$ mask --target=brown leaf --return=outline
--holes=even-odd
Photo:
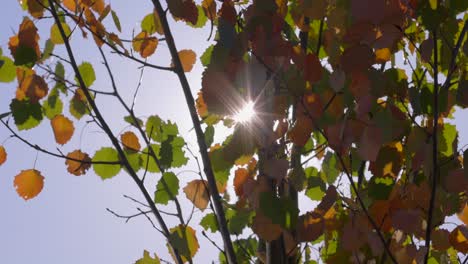
[[[420,48],[420,53],[421,59],[425,62],[429,63],[431,60],[432,55],[434,47],[432,38],[428,38],[421,43]]]
[[[374,62],[374,54],[372,50],[369,46],[362,44],[358,44],[360,45],[355,45],[345,50],[341,57],[341,65],[343,70],[347,73],[358,71],[363,71],[369,68]]]
[[[313,128],[313,122],[309,117],[302,115],[303,116],[298,116],[298,117],[295,124],[292,128],[288,133],[288,138],[292,140],[294,144],[298,145],[299,146],[304,146],[309,138],[310,138]]]
[[[323,219],[323,215],[319,214],[320,213],[313,211],[315,212],[310,212],[304,215],[299,216],[297,227],[297,242],[303,242],[314,241],[323,234],[325,228],[325,224]]]
[[[143,58],[147,58],[148,57],[154,53],[158,45],[158,38],[149,36],[147,32],[146,31],[142,31],[133,39],[132,44],[134,50],[140,53],[140,54]]]
[[[449,238],[450,232],[447,230],[443,229],[440,229],[432,231],[432,245],[436,250],[441,251],[446,251],[449,247],[450,249],[450,243]]]
[[[202,3],[202,7],[205,14],[208,18],[209,19],[213,21],[216,17],[216,1],[214,0],[203,0]]]
[[[23,100],[28,97],[30,101],[34,103],[38,101],[47,95],[49,89],[48,88],[47,84],[41,76],[35,74],[34,70],[27,69],[21,68],[17,68],[17,79],[19,85],[16,92],[16,99]]]
[[[24,49],[25,48],[30,49],[34,52],[36,56],[37,61],[41,56],[41,54],[38,42],[40,37],[37,31],[38,31],[33,22],[27,17],[25,17],[20,25],[18,34],[10,38],[9,43],[9,48],[13,57],[16,58],[16,53],[18,48]]]
[[[141,148],[138,137],[132,132],[131,131],[127,131],[121,135],[121,140],[123,145],[127,148],[134,151],[139,151]]]
[[[244,188],[244,184],[249,178],[249,172],[247,169],[243,168],[240,168],[235,171],[235,175],[233,185],[234,183],[234,188],[235,192],[238,197],[242,197],[244,193],[243,186]]]
[[[310,83],[314,83],[319,82],[322,76],[322,66],[318,57],[314,54],[307,54],[306,59],[305,57],[304,74],[304,79],[310,82]]]
[[[459,219],[466,225],[468,226],[468,203],[465,203],[463,208],[461,212],[457,214]]]
[[[24,170],[19,173],[19,174],[15,176],[14,182],[14,186],[19,196],[26,200],[36,197],[40,193],[43,188],[44,182],[44,177],[40,173],[40,172],[34,169]]]
[[[28,12],[35,18],[39,18],[43,16],[44,10],[44,5],[46,1],[42,0],[24,0],[28,2],[27,3]]]
[[[192,0],[170,0],[172,1],[168,1],[168,7],[170,12],[175,19],[181,19],[194,25],[197,23],[198,17],[198,10],[196,5],[194,1]]]
[[[87,153],[82,152],[79,150],[75,150],[75,151],[68,153],[67,157],[69,158],[76,159],[74,160],[69,159],[66,160],[65,163],[67,167],[68,172],[76,176],[84,175],[86,172],[91,166],[91,159]],[[75,161],[76,160],[81,160],[83,162]]]
[[[272,241],[280,237],[280,236],[282,232],[281,226],[277,224],[274,224],[271,219],[267,217],[260,212],[257,211],[257,212],[253,220],[252,229],[258,236],[266,241]]]
[[[51,121],[51,125],[53,129],[54,135],[57,143],[62,145],[66,143],[70,140],[73,135],[74,131],[74,126],[72,121],[66,117],[62,115],[56,115]]]
[[[267,159],[263,165],[264,167],[264,173],[271,178],[280,181],[286,177],[287,171],[289,167],[289,162],[285,159],[279,159],[273,158],[271,159]]]
[[[5,162],[7,158],[7,154],[5,149],[4,147],[0,145],[0,165],[1,165]]]
[[[208,184],[207,181],[201,180],[194,180],[190,182],[189,182],[185,188],[183,190],[186,195],[187,199],[188,199],[198,208],[203,211],[207,206],[209,202]]]
[[[382,133],[381,129],[375,126],[367,126],[364,130],[359,144],[358,153],[363,160],[376,161],[379,151],[382,145]]]

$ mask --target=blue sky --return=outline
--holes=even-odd
[[[4,143],[8,153],[8,160],[0,169],[0,262],[13,264],[34,263],[132,263],[141,256],[144,249],[158,253],[162,258],[170,260],[163,237],[155,231],[144,217],[136,218],[127,223],[107,212],[106,207],[122,214],[136,214],[136,205],[121,196],[125,194],[142,200],[136,186],[129,176],[123,173],[110,180],[103,181],[91,170],[84,176],[76,177],[67,173],[63,160],[40,154],[13,138]],[[137,116],[146,116],[157,114],[163,118],[177,122],[180,131],[193,149],[197,150],[186,105],[181,88],[175,75],[146,69],[136,107]],[[21,171],[35,166],[46,177],[44,189],[38,197],[26,202],[16,194],[13,184],[13,177]],[[65,154],[79,147],[92,155],[99,146],[111,146],[105,135],[99,132],[97,128],[76,122],[76,131],[71,141],[61,149]],[[152,10],[151,1],[141,1],[130,6],[128,1],[114,1],[111,6],[119,13],[124,32],[138,32],[141,19]],[[7,55],[8,38],[16,32],[24,14],[16,0],[9,0],[2,3],[0,14],[0,46]],[[110,55],[111,68],[115,71],[118,85],[126,100],[130,100],[139,78],[138,64]],[[178,49],[193,49],[199,56],[208,45],[209,28],[195,30],[180,23],[172,23]],[[77,51],[77,61],[92,61],[98,77],[93,89],[107,90],[111,89],[92,40],[82,41],[81,36],[75,36],[72,45]],[[47,119],[41,126],[21,135],[48,149],[55,151],[56,145]],[[116,134],[127,126],[122,119],[115,117],[121,110],[115,100],[98,97],[98,102]],[[206,259],[217,258],[217,250],[198,232],[201,250],[195,259],[195,263],[206,263]],[[15,92],[16,84],[0,84],[0,113],[10,111],[8,106]],[[468,143],[468,124],[460,120],[467,120],[467,111],[455,114],[460,135],[460,147]],[[161,42],[155,55],[149,61],[160,65],[170,65],[166,44]],[[197,61],[195,68],[188,76],[194,95],[200,87],[201,64]],[[42,35],[41,44],[45,43],[52,20],[45,20],[37,23]],[[4,127],[0,127],[0,143],[11,135]],[[185,172],[181,177],[181,185],[197,176]],[[158,177],[149,178],[147,185],[153,191]],[[182,194],[184,213],[192,209]],[[201,213],[196,213],[191,225],[197,226]],[[174,219],[167,221],[170,227],[179,223]],[[105,25],[113,25],[109,16],[105,21]],[[195,169],[192,161],[185,169]],[[69,70],[67,75],[71,80],[73,75]],[[212,237],[219,242],[219,234]],[[311,207],[310,201],[303,208]],[[63,47],[57,50],[63,53]]]
[[[4,143],[8,153],[8,160],[0,169],[0,210],[2,216],[0,223],[0,263],[22,264],[27,263],[132,263],[142,255],[144,249],[158,253],[162,258],[170,260],[163,238],[144,217],[134,219],[127,223],[107,212],[106,207],[122,214],[136,214],[136,205],[121,195],[125,194],[143,200],[135,184],[128,175],[122,173],[110,180],[103,181],[90,170],[85,176],[77,177],[68,174],[63,160],[47,156],[29,148],[14,138]],[[179,130],[193,148],[197,150],[191,130],[191,125],[181,87],[173,74],[146,69],[135,110],[138,116],[147,116],[157,114],[164,119],[170,119],[179,125]],[[72,140],[60,149],[65,153],[80,148],[92,155],[99,146],[111,146],[105,135],[92,126],[83,127],[84,122],[75,122],[76,130]],[[35,198],[26,202],[16,194],[13,184],[13,178],[20,170],[33,168],[34,164],[36,169],[41,171],[45,178],[44,190]],[[79,34],[72,38],[78,61],[91,61],[95,67],[97,78],[93,88],[107,91],[111,89],[93,40],[83,41]],[[130,100],[139,78],[138,65],[116,56],[109,56],[111,66],[114,71],[120,91],[126,100]],[[131,34],[132,30],[139,31],[141,18],[152,11],[151,1],[140,1],[130,7],[127,1],[113,1],[112,6],[119,15],[124,32]],[[5,54],[9,54],[7,42],[26,14],[15,0],[10,0],[3,2],[0,20],[0,46]],[[209,30],[194,30],[181,23],[173,23],[178,49],[193,49],[199,56],[208,45]],[[108,118],[115,133],[121,132],[127,125],[117,113],[123,113],[114,99],[97,98],[104,114]],[[53,152],[56,148],[49,122],[45,120],[38,128],[21,134]],[[16,83],[0,84],[0,113],[7,112],[16,89]],[[150,58],[150,62],[161,65],[170,65],[166,43],[160,42],[157,52]],[[217,250],[198,233],[198,238],[204,250],[197,255],[198,260],[217,257]],[[193,71],[187,75],[195,93],[200,87],[201,65],[198,61]],[[52,21],[48,19],[36,23],[41,33],[41,46],[46,41]],[[5,127],[0,127],[0,143],[10,136]],[[180,176],[181,186],[196,175],[185,173]],[[153,192],[158,175],[147,180],[148,188]],[[191,225],[198,226],[200,213],[195,213]],[[189,212],[191,207],[182,195],[184,211]],[[170,218],[167,223],[170,228],[179,223]],[[105,25],[113,25],[110,15],[105,21]],[[66,74],[71,80],[74,76],[69,69]],[[194,169],[193,163],[183,169]],[[64,53],[63,46],[56,51]],[[70,116],[65,109],[65,115]]]

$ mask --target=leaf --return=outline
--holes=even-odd
[[[46,1],[42,0],[27,0],[27,8],[29,13],[35,18],[41,18],[43,15],[44,11],[44,7],[46,3]]]
[[[456,144],[458,135],[455,125],[448,124],[444,124],[441,130],[438,130],[439,134],[438,138],[439,142],[440,153],[447,157],[449,157],[453,155],[454,151],[454,144]],[[456,150],[456,145],[455,148]]]
[[[215,131],[213,126],[211,125],[210,125],[205,129],[204,136],[204,137],[207,147],[210,147],[212,144],[214,139],[214,135]]]
[[[103,179],[108,179],[113,177],[119,173],[121,169],[121,164],[99,164],[95,163],[93,166],[95,173]],[[110,147],[104,147],[97,151],[92,159],[93,162],[118,162],[120,161],[118,153],[116,150]]]
[[[315,83],[319,81],[322,77],[322,66],[318,57],[314,54],[307,54],[305,59],[304,72],[304,79],[310,82],[311,83]]]
[[[168,240],[171,245],[176,248],[178,252],[181,256],[183,262],[186,262],[194,257],[197,252],[199,248],[199,244],[196,235],[196,231],[189,226],[180,225],[170,229],[170,234]],[[170,252],[174,257],[173,252]]]
[[[77,119],[81,119],[84,115],[89,113],[90,112],[86,97],[85,96],[83,90],[80,88],[75,91],[75,92],[70,102],[69,106],[69,110],[72,115]]]
[[[80,87],[83,88],[88,88],[93,84],[96,79],[95,72],[92,65],[88,62],[84,62],[78,67],[79,71],[80,74],[86,87]]]
[[[2,147],[0,144],[0,166],[6,161],[7,157],[7,153],[3,145]]]
[[[467,226],[468,226],[468,203],[465,203],[461,212],[457,214],[458,218]],[[1,165],[1,161],[0,163]]]
[[[65,43],[64,39],[63,39],[58,26],[56,23],[54,23],[51,28],[50,33],[50,39],[52,42],[52,43],[56,45],[63,44]],[[61,22],[61,25],[67,38],[71,35],[71,31],[67,23]]]
[[[322,166],[321,175],[322,173],[324,180],[325,178],[328,184],[333,184],[336,180],[340,172],[338,169],[338,161],[336,157],[336,155],[331,152],[327,152],[323,161]]]
[[[69,141],[73,135],[75,129],[72,121],[66,117],[62,115],[56,115],[51,121],[51,125],[54,133],[55,139],[57,143],[63,145]]]
[[[376,161],[380,148],[382,145],[382,132],[380,128],[373,126],[367,126],[364,130],[362,134],[361,139],[359,144],[358,153],[363,160]]]
[[[16,76],[16,67],[11,59],[7,57],[4,57],[0,56],[0,82],[3,82],[8,83],[14,81],[14,80]]]
[[[165,172],[162,176],[157,185],[156,188],[154,199],[155,203],[157,203],[167,205],[170,200],[174,200],[177,195],[178,195],[179,187],[179,181],[177,177],[174,173],[170,172]]]
[[[88,154],[83,152],[80,150],[76,150],[74,151],[69,153],[68,152],[67,157],[71,159],[67,159],[66,158],[65,162],[66,163],[68,172],[76,176],[84,175],[86,172],[91,166],[91,159]],[[70,160],[72,159],[76,159],[74,160]]]
[[[19,196],[26,200],[32,199],[38,195],[42,191],[44,183],[44,178],[38,170],[32,169],[27,170],[22,170],[19,174],[15,176],[14,181],[14,186]]]
[[[31,67],[41,56],[41,54],[38,43],[39,37],[38,33],[33,21],[26,17],[25,17],[20,25],[18,34],[10,38],[9,43],[9,48],[13,57],[15,61],[14,64],[17,65],[25,65]]]
[[[32,103],[27,100],[21,100],[13,99],[10,105],[10,109],[16,124],[19,130],[25,130],[30,129],[38,125],[43,118],[42,113],[41,107],[39,103]]]
[[[377,49],[375,52],[376,62],[379,63],[383,63],[391,60],[391,55],[392,55],[389,48],[383,48],[381,49]]]
[[[249,174],[248,170],[244,168],[240,168],[235,171],[234,183],[233,181],[233,183],[235,192],[238,197],[242,197],[244,193],[243,187],[244,183],[248,180],[250,175]]]
[[[269,192],[264,192],[260,194],[260,209],[262,214],[271,219],[273,224],[277,224],[286,229],[290,229],[296,226],[299,211],[295,204],[293,200],[287,197],[276,197],[273,193]]]
[[[190,182],[189,182],[183,190],[186,195],[187,199],[191,201],[197,208],[203,211],[207,206],[209,202],[208,184],[207,181],[203,180],[194,180]]]
[[[282,232],[281,226],[278,224],[274,224],[270,218],[264,215],[260,212],[257,212],[253,220],[252,229],[254,232],[256,234],[262,239],[266,241],[271,241],[275,240],[280,237],[280,236]]]
[[[193,68],[194,63],[195,65],[196,59],[196,54],[194,51],[190,50],[182,50],[178,52],[178,53],[184,72],[190,72]]]
[[[193,0],[173,0],[168,2],[168,7],[171,14],[177,19],[181,19],[194,25],[196,25],[198,18],[198,10],[196,5]]]
[[[135,262],[135,264],[159,264],[161,263],[160,260],[156,254],[154,254],[154,258],[150,256],[149,252],[146,250],[144,250],[143,255],[143,257]]]
[[[329,83],[332,89],[337,93],[341,91],[343,89],[345,82],[346,77],[344,72],[340,69],[335,69],[333,73],[330,75],[329,79]]]
[[[47,95],[49,89],[47,84],[42,77],[38,75],[32,70],[27,69],[23,69],[17,68],[17,78],[19,86],[16,92],[16,99],[20,100],[29,99],[32,103],[36,103]]]
[[[113,10],[112,9],[111,13],[113,20],[114,23],[118,31],[121,32],[121,24],[119,19],[115,11]]]
[[[205,215],[200,222],[200,224],[205,230],[209,230],[213,233],[217,232],[218,230],[216,216],[213,214],[215,213],[209,213]]]
[[[452,246],[459,252],[464,254],[468,253],[468,229],[466,226],[460,225],[453,229],[449,236],[449,240]]]
[[[146,58],[153,54],[155,51],[158,45],[158,39],[155,37],[151,37],[146,31],[142,31],[133,39],[132,44],[133,49],[138,52],[142,56],[140,57]]]
[[[127,131],[121,135],[121,141],[125,148],[135,151],[139,151],[141,147],[138,137],[132,132],[131,131]]]
[[[141,23],[141,27],[142,31],[146,31],[149,35],[151,35],[157,32],[159,34],[164,36],[164,32],[158,15],[156,11],[154,12],[149,14],[144,17]]]

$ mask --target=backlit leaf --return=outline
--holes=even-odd
[[[274,224],[270,218],[264,215],[260,212],[257,212],[253,220],[252,229],[260,238],[265,240],[266,241],[272,241],[276,239],[281,235],[282,231],[281,226],[278,224]]]
[[[465,225],[461,225],[452,230],[452,231],[449,236],[449,240],[452,246],[459,252],[464,254],[468,253],[468,229]]]
[[[154,258],[153,256],[152,258],[147,250],[144,250],[143,255],[143,257],[135,262],[135,264],[159,264],[161,263],[160,260],[156,254],[154,254]]]
[[[32,199],[38,195],[42,191],[44,183],[44,178],[38,170],[32,169],[27,170],[22,170],[19,174],[15,176],[14,182],[14,186],[19,196],[26,200]]]
[[[16,76],[16,67],[11,59],[7,57],[4,57],[0,56],[0,82],[3,82],[8,83],[14,81],[14,80]]]
[[[68,172],[76,176],[84,175],[86,172],[91,166],[91,159],[88,154],[83,152],[80,150],[76,150],[74,151],[69,153],[68,152],[67,157],[71,159],[66,159],[65,162],[66,163]],[[70,160],[73,159],[75,160]]]
[[[199,244],[196,235],[196,231],[189,226],[180,225],[170,229],[170,234],[168,239],[172,246],[176,248],[181,256],[182,261],[186,262],[194,257],[197,252],[199,248]]]
[[[13,117],[18,128],[20,130],[30,129],[38,125],[43,118],[42,113],[41,107],[39,103],[32,103],[27,100],[21,100],[13,99],[10,105],[10,109],[12,113]]]
[[[57,115],[51,120],[51,124],[54,134],[56,142],[63,145],[69,141],[73,135],[75,129],[72,121],[66,117],[62,115]]]
[[[170,172],[165,172],[162,176],[157,185],[156,188],[154,199],[155,203],[157,203],[167,205],[170,200],[174,200],[177,195],[178,195],[179,187],[179,181],[177,177],[174,173]]]
[[[53,44],[59,45],[60,44],[64,44],[65,41],[64,40],[61,35],[59,28],[57,24],[53,24],[51,28],[50,33],[51,37],[50,38]],[[71,33],[71,31],[67,23],[61,23],[63,29],[66,36],[67,37],[69,37]]]
[[[26,69],[22,69],[18,68],[17,71],[18,88],[16,92],[16,99],[21,100],[28,98],[31,102],[35,103],[47,95],[49,89],[47,84],[43,78],[35,73],[33,70]]]
[[[121,32],[121,24],[118,16],[114,10],[112,10],[111,13],[114,23],[118,31]]]
[[[184,72],[189,72],[191,71],[196,60],[196,55],[194,51],[190,50],[182,50],[178,52],[179,57],[181,61]]]
[[[215,213],[209,213],[205,215],[200,222],[200,225],[206,230],[210,230],[210,232],[214,233],[218,230],[216,216],[213,214]]]
[[[151,37],[146,31],[142,31],[136,36],[135,37],[132,42],[133,49],[138,52],[142,56],[140,57],[146,58],[153,54],[155,51],[158,45],[158,39],[155,37]]]
[[[123,145],[127,148],[134,151],[139,151],[141,147],[138,137],[132,132],[131,131],[127,131],[121,135],[121,140]]]
[[[459,214],[458,212],[458,217],[467,227],[468,225],[468,203],[464,203],[466,204],[464,205],[462,210]]]
[[[39,36],[37,32],[37,29],[34,24],[29,18],[25,17],[20,25],[18,34],[10,38],[9,43],[9,48],[13,57],[15,60],[15,65],[24,65],[31,66],[41,57],[41,53],[39,47],[38,40],[39,42]]]
[[[203,211],[207,206],[209,202],[208,184],[206,181],[202,180],[194,180],[190,182],[189,182],[183,190],[186,195],[187,199],[188,199],[198,208]]]
[[[104,180],[113,177],[119,173],[121,169],[121,164],[93,164],[93,168],[96,174]],[[116,162],[120,161],[118,153],[115,149],[108,147],[104,147],[97,151],[92,159],[93,162],[101,161],[108,162]]]
[[[375,52],[376,62],[379,63],[383,63],[389,61],[391,58],[391,53],[389,49],[388,48],[384,48],[382,49],[377,49]]]
[[[28,12],[35,18],[39,18],[43,16],[44,10],[44,6],[46,5],[47,1],[41,0],[25,0],[27,3]]]
[[[86,87],[82,87],[85,88],[87,88],[91,86],[94,82],[96,79],[95,71],[94,70],[92,64],[91,64],[87,62],[83,62],[78,68],[81,76]]]
[[[197,23],[198,17],[198,10],[196,5],[193,0],[173,0],[168,2],[168,7],[171,14],[177,19],[181,19],[194,25]]]
[[[0,144],[0,166],[6,161],[7,157],[7,153],[3,145],[2,147]]]

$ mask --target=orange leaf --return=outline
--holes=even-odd
[[[2,146],[0,146],[0,165],[1,165],[5,162],[7,158],[7,154],[4,147]]]
[[[138,137],[132,132],[130,131],[128,131],[121,135],[121,140],[123,145],[127,148],[135,151],[139,151],[141,147]]]
[[[183,190],[186,195],[187,199],[188,199],[198,208],[203,211],[207,207],[209,200],[209,195],[207,187],[207,182],[203,180],[194,180],[190,182],[189,182],[185,188]]]
[[[63,0],[62,4],[63,4],[64,7],[73,12],[77,11],[76,10],[76,4],[77,0]]]
[[[182,50],[178,52],[178,53],[184,72],[189,72],[191,71],[196,60],[196,54],[194,51],[190,50]]]
[[[75,151],[68,153],[67,157],[71,159],[68,159],[64,162],[66,163],[68,172],[72,174],[77,176],[84,175],[91,165],[91,159],[87,153],[84,153],[79,150],[75,150]],[[81,160],[83,162],[75,161],[77,160]],[[70,160],[72,159],[76,159],[74,160]]]
[[[243,186],[249,177],[249,171],[246,169],[244,168],[240,168],[235,171],[234,183],[234,188],[235,192],[238,197],[242,197],[244,193]]]
[[[9,43],[9,48],[13,57],[16,58],[16,53],[18,48],[25,49],[29,49],[35,53],[37,61],[41,57],[41,53],[38,42],[39,38],[40,38],[37,32],[37,29],[34,24],[29,18],[25,17],[20,25],[18,34],[10,38]]]
[[[203,10],[205,14],[210,20],[214,20],[216,17],[216,4],[215,0],[203,0],[202,5]]]
[[[26,200],[33,198],[39,194],[43,188],[44,181],[44,177],[40,173],[40,172],[34,169],[24,170],[19,173],[19,174],[15,176],[14,182],[14,186],[19,196]]]
[[[458,217],[464,224],[468,226],[468,203],[465,203],[463,210],[458,214]]]
[[[461,253],[465,254],[468,253],[468,228],[465,226],[461,225],[452,230],[452,231],[449,236],[449,240],[451,244],[455,249]]]
[[[142,31],[133,39],[132,43],[134,50],[140,53],[140,54],[143,58],[147,58],[148,57],[154,53],[158,45],[158,38],[149,36],[147,32],[146,31]]]
[[[391,58],[391,53],[389,48],[385,48],[381,49],[377,49],[375,52],[376,60],[377,63],[383,63],[389,61]]]
[[[53,129],[55,138],[57,143],[62,145],[68,142],[71,138],[74,132],[74,126],[72,121],[66,117],[62,115],[56,115],[51,121],[51,125]]]
[[[21,100],[25,99],[25,96],[29,98],[31,102],[37,102],[41,99],[46,96],[49,90],[47,84],[41,76],[35,74],[34,70],[19,68],[17,68],[17,79],[19,85],[16,92],[16,99]]]

